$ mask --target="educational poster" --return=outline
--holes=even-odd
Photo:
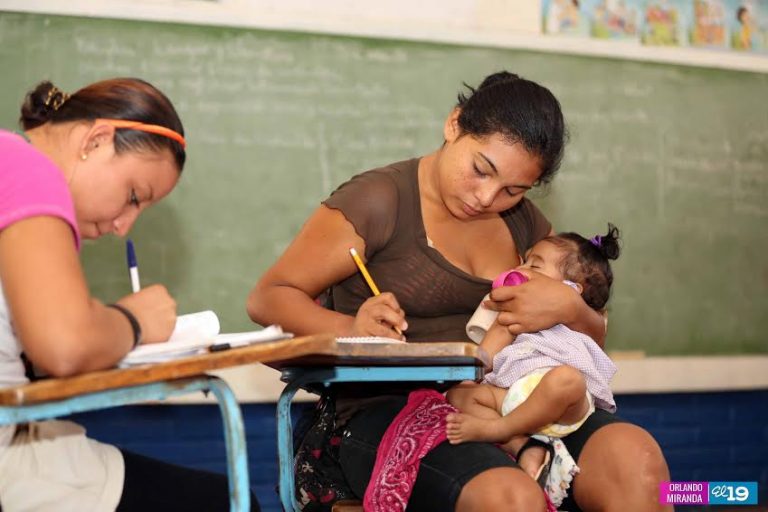
[[[729,34],[728,46],[735,51],[752,52],[767,51],[766,39],[768,35],[768,0],[728,0],[726,7],[726,15],[728,20]]]
[[[768,53],[768,0],[541,0],[543,33],[549,35],[565,35],[599,39],[633,41],[650,46],[688,46],[707,49]]]
[[[642,20],[641,15],[646,0],[584,0],[582,11],[589,21],[589,31],[592,38],[605,39],[638,39],[640,33],[639,26]]]
[[[646,45],[657,46],[681,46],[689,44],[686,35],[688,26],[690,26],[691,0],[648,0],[645,6],[641,42]]]
[[[550,35],[567,35],[607,39],[638,39],[642,13],[645,0],[542,0],[543,33]]]
[[[551,35],[571,35],[587,37],[589,35],[588,26],[579,5],[579,0],[543,0],[542,7],[543,34]]]
[[[690,45],[698,47],[723,48],[728,47],[726,39],[727,30],[726,15],[726,11],[723,0],[693,0],[692,24],[690,28]]]

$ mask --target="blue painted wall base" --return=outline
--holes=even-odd
[[[768,505],[768,390],[742,392],[692,393],[621,395],[616,397],[619,412],[621,416],[648,429],[662,446],[669,463],[673,481],[758,481],[760,505]],[[215,405],[154,405],[150,406],[131,406],[79,414],[71,418],[87,427],[90,437],[149,456],[188,466],[222,473],[226,472],[225,450],[220,415]],[[243,404],[242,409],[246,430],[251,484],[265,512],[277,512],[281,510],[276,490],[278,470],[277,466],[275,412],[275,404]],[[313,405],[297,403],[294,407],[294,418]],[[715,512],[724,512],[724,507],[708,507]],[[686,508],[686,512],[708,509]]]

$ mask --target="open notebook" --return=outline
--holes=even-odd
[[[167,342],[140,345],[130,352],[117,366],[124,367],[142,364],[160,362],[205,352],[244,346],[256,343],[273,341],[293,337],[291,333],[285,333],[280,326],[275,325],[256,331],[220,334],[220,325],[219,320],[215,313],[209,310],[197,313],[182,315],[178,317],[173,333]]]

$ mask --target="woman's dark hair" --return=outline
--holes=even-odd
[[[93,83],[70,95],[63,92],[48,81],[43,81],[28,93],[21,108],[20,123],[24,130],[29,130],[49,122],[53,124],[74,121],[86,121],[104,118],[135,121],[162,126],[184,135],[182,123],[170,100],[160,91],[150,84],[142,80],[134,78],[117,78]],[[127,151],[160,151],[165,148],[170,149],[180,173],[183,168],[186,157],[185,150],[180,143],[167,137],[131,129],[117,129],[115,133],[114,146],[117,154]]]
[[[487,76],[476,89],[464,84],[471,91],[468,96],[463,93],[459,93],[457,107],[461,109],[457,122],[464,133],[479,137],[501,134],[510,144],[520,143],[528,152],[540,159],[542,171],[536,184],[545,184],[551,181],[560,165],[567,137],[565,122],[559,102],[547,88],[508,72],[503,71]]]
[[[609,223],[606,235],[597,235],[591,239],[587,239],[580,235],[572,232],[562,233],[543,239],[557,246],[566,249],[566,253],[560,262],[559,269],[565,279],[578,283],[583,287],[582,297],[589,306],[598,311],[603,310],[609,298],[613,279],[613,275],[609,260],[616,260],[620,254],[620,234],[618,228]]]

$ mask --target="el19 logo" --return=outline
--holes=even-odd
[[[757,504],[757,482],[709,482],[709,504],[714,505],[753,505]]]

